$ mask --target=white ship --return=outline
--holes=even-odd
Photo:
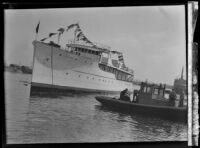
[[[132,83],[134,74],[132,70],[125,66],[122,53],[116,51],[112,51],[110,47],[103,45],[97,45],[97,43],[90,42],[84,35],[78,24],[73,24],[67,27],[67,31],[71,28],[75,28],[75,35],[74,40],[67,43],[65,48],[63,48],[58,44],[51,41],[47,43],[44,42],[46,38],[39,41],[33,41],[34,50],[33,65],[33,69],[31,87],[31,94],[36,91],[54,89],[54,92],[59,91],[68,91],[66,90],[89,92],[103,92],[118,93],[127,87],[132,93],[133,89],[133,83]],[[61,29],[61,32],[58,33],[58,39],[64,30]],[[49,37],[57,33],[52,33]]]

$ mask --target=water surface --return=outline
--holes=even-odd
[[[7,143],[53,143],[88,142],[116,142],[161,141],[187,141],[187,125],[183,123],[174,122],[162,119],[138,115],[131,115],[115,111],[103,106],[97,101],[95,99],[95,94],[83,94],[85,95],[72,94],[68,96],[48,97],[29,97],[30,85],[26,83],[26,81],[30,82],[31,78],[31,75],[19,74],[5,72],[5,81],[6,85],[5,90],[6,96],[5,100],[6,106],[6,125]]]

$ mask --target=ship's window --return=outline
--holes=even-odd
[[[95,51],[91,51],[92,54],[95,54]]]
[[[126,74],[122,73],[122,80],[125,80],[125,75]]]
[[[103,66],[101,65],[99,65],[100,69],[103,70]]]
[[[111,73],[114,73],[114,69],[112,68],[110,69]]]
[[[162,98],[163,94],[163,90],[161,89],[159,92],[159,96],[161,96]]]
[[[170,94],[166,93],[164,94],[164,98],[169,99],[169,95]]]
[[[127,75],[125,73],[125,80],[127,80]]]
[[[109,71],[109,67],[107,65],[106,67],[106,71]]]
[[[149,93],[151,92],[151,88],[150,87],[146,87],[146,92]]]
[[[115,74],[117,75],[118,74],[118,70],[115,70]]]
[[[107,71],[110,72],[111,70],[110,66],[109,68],[108,66]]]
[[[154,90],[154,94],[157,95],[158,95],[158,89],[155,88]]]
[[[122,78],[122,72],[119,71],[117,77],[117,78],[121,80]]]

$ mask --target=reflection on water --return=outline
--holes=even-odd
[[[8,73],[6,75],[6,117],[7,137],[8,143],[56,143],[79,142],[108,142],[131,141],[175,141],[173,140],[180,141],[187,140],[187,127],[185,124],[173,122],[157,118],[147,117],[139,115],[133,115],[127,114],[113,110],[101,105],[98,101],[95,100],[95,94],[75,94],[67,96],[47,97],[33,97],[29,98],[30,85],[27,86],[23,84],[22,80],[26,80],[30,81],[31,76],[27,75],[19,75]]]

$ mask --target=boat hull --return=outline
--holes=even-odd
[[[120,100],[115,99],[115,98],[103,96],[96,96],[96,100],[112,109],[114,108],[118,110],[117,111],[129,113],[134,114],[136,113],[150,116],[154,117],[158,117],[176,121],[187,122],[187,109],[182,107],[181,108],[166,106],[157,106],[147,105],[135,103],[128,102]]]
[[[57,47],[54,47],[48,44],[36,41],[33,42],[34,48],[34,54],[32,79],[31,94],[35,94],[32,91],[39,90],[46,87],[47,89],[51,88],[55,88],[67,91],[68,90],[80,90],[86,92],[107,92],[114,93],[112,92],[118,93],[123,89],[127,88],[131,91],[133,91],[133,86],[132,82],[129,82],[116,79],[113,73],[106,72],[100,69],[98,63],[98,57],[94,55],[89,57],[83,54],[77,54],[69,52],[70,51],[63,50]],[[34,89],[37,87],[41,89]]]

